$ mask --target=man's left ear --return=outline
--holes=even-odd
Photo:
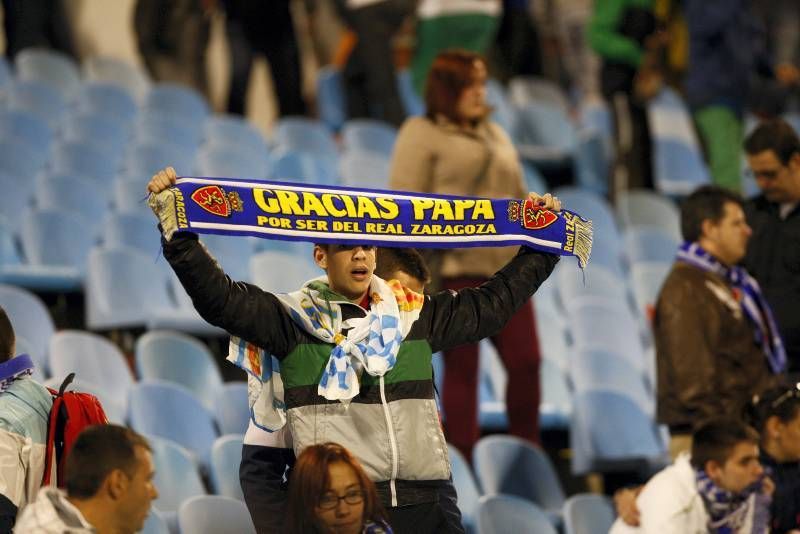
[[[722,472],[722,467],[717,461],[713,460],[708,460],[704,466],[704,470],[711,480],[716,483],[720,480]]]
[[[130,480],[121,469],[114,469],[108,476],[106,480],[107,490],[111,498],[116,500],[122,498],[126,493]]]
[[[791,170],[795,172],[800,171],[800,152],[795,152],[790,158],[788,162],[788,166]]]

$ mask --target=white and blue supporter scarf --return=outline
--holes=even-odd
[[[696,487],[703,501],[709,517],[708,532],[714,534],[765,534],[769,532],[769,509],[771,501],[770,497],[761,491],[761,484],[755,484],[740,493],[736,494],[721,488],[701,469],[695,469]]]
[[[724,265],[706,251],[697,242],[685,242],[679,248],[677,255],[677,260],[696,267],[704,271],[715,273],[730,283],[741,295],[741,305],[745,315],[753,327],[755,343],[763,350],[773,373],[778,374],[786,370],[787,358],[782,340],[769,305],[763,296],[757,281],[743,268],[737,266],[729,267]]]
[[[326,399],[348,402],[359,393],[358,371],[362,370],[373,376],[383,376],[394,367],[400,345],[420,313],[423,297],[404,288],[395,280],[387,282],[373,275],[369,290],[370,307],[365,316],[342,321],[341,304],[349,302],[326,300],[325,295],[330,295],[325,276],[307,282],[300,291],[276,295],[297,325],[320,341],[334,345],[318,386],[318,394]],[[286,423],[283,383],[277,359],[263,349],[232,335],[227,360],[248,372],[248,395],[252,420],[258,427],[268,431],[276,431]]]
[[[34,367],[32,360],[28,354],[21,354],[8,360],[0,365],[0,393],[7,391],[11,386],[13,382],[23,377],[32,375]]]

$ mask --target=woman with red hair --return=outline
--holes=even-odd
[[[390,189],[428,193],[475,196],[487,198],[524,198],[526,194],[522,168],[515,148],[506,132],[489,118],[491,110],[486,101],[487,68],[484,60],[474,52],[451,50],[438,54],[429,72],[425,92],[426,116],[409,118],[399,132],[392,160]],[[539,442],[538,414],[539,404],[539,349],[532,304],[521,307],[503,329],[491,339],[505,365],[508,375],[506,402],[511,433],[535,443]],[[477,411],[478,367],[478,344],[463,346],[444,352],[445,372],[442,396],[447,440],[454,445],[469,459],[479,435]],[[449,249],[443,252],[439,272],[443,288],[456,290],[483,284],[517,252],[513,247]]]
[[[384,534],[393,532],[386,522],[386,514],[380,503],[375,486],[349,451],[340,445],[329,442],[306,447],[297,459],[291,475],[285,532],[289,534]]]

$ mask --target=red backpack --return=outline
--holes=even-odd
[[[58,486],[63,488],[65,480],[64,473],[66,459],[79,433],[87,426],[109,423],[100,401],[92,394],[65,390],[75,377],[75,373],[70,373],[63,382],[58,391],[48,388],[53,396],[53,403],[49,416],[45,465],[42,486],[49,485],[51,481],[52,464],[55,459],[56,465]]]

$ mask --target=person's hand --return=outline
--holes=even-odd
[[[658,94],[663,85],[663,77],[660,71],[654,68],[645,68],[638,71],[634,79],[634,94],[637,100],[641,102],[647,102]]]
[[[169,241],[178,228],[176,200],[175,190],[171,189],[175,184],[177,176],[173,167],[168,167],[154,174],[147,186],[147,190],[150,194],[148,200],[148,204],[159,220],[163,237],[167,241]]]
[[[542,196],[534,192],[529,192],[528,196],[539,209],[555,211],[561,211],[562,208],[560,200],[556,197],[548,193]]]
[[[615,493],[613,498],[615,507],[617,514],[625,524],[636,527],[640,526],[640,514],[635,500],[641,491],[642,486],[635,488],[624,488],[620,489]]]
[[[173,167],[169,166],[153,175],[147,186],[147,191],[154,193],[158,193],[175,185],[177,175],[175,170]]]

